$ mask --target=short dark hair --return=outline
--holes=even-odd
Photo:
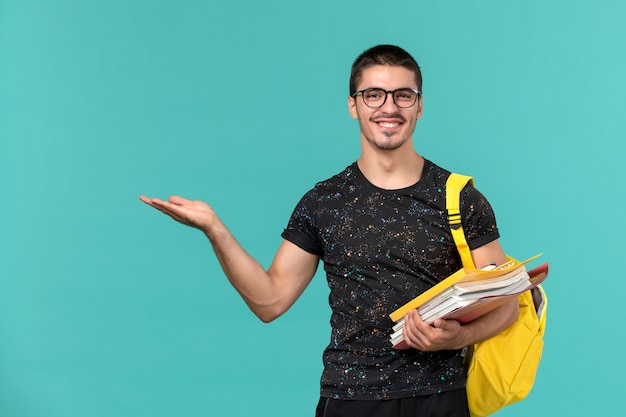
[[[422,92],[422,77],[420,68],[417,62],[410,54],[400,47],[393,45],[378,45],[368,49],[359,55],[352,65],[349,87],[349,94],[353,95],[356,91],[357,86],[361,80],[361,77],[364,70],[372,66],[379,65],[399,66],[405,68],[414,72],[418,89]]]

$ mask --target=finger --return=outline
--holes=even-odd
[[[142,202],[150,206],[158,209],[158,205],[154,203],[161,200],[159,200],[154,198],[150,198],[143,195],[142,194],[139,198]]]
[[[423,321],[417,310],[412,310],[410,313],[410,317],[413,324],[416,330],[424,334],[428,332],[432,329],[431,325]]]
[[[157,201],[159,201],[159,199],[153,198],[148,197],[144,195],[140,195],[139,198],[142,202],[151,206],[154,206],[154,202]]]
[[[445,321],[447,320],[437,319],[433,322],[433,327],[444,330],[446,330],[450,329],[451,326]]]
[[[149,198],[144,196],[140,196],[140,200],[146,204],[173,218],[175,220],[180,222],[184,221],[183,212],[181,211],[182,207],[156,198]]]
[[[151,198],[144,195],[140,195],[139,198],[141,201],[147,204],[151,204],[156,201],[163,201],[157,198]]]
[[[171,208],[179,206],[184,203],[188,201],[180,197],[174,196],[170,197],[167,202],[158,198],[151,198],[141,195],[139,198],[141,201],[153,207],[157,208],[161,207],[166,208]]]
[[[152,200],[145,203],[147,204],[159,211],[167,215],[171,216],[175,214],[170,208],[170,206],[166,205],[164,205],[162,201],[158,201]]]
[[[193,202],[182,197],[173,195],[175,196],[170,196],[168,200],[171,203],[178,205],[184,205],[192,203]]]
[[[434,327],[443,331],[447,331],[448,332],[452,331],[456,332],[460,326],[460,323],[454,320],[451,320],[437,319],[433,324]]]
[[[407,315],[403,332],[403,335],[408,344],[413,347],[418,349],[423,350],[426,339],[425,335],[420,325],[421,319],[416,311],[411,311]]]

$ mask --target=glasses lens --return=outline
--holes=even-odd
[[[382,106],[386,98],[386,92],[381,89],[371,88],[373,89],[367,89],[362,92],[363,99],[366,105],[373,107],[378,107]]]
[[[417,93],[410,89],[401,89],[394,91],[393,96],[394,101],[398,107],[406,108],[407,107],[411,107],[416,101],[417,97]]]

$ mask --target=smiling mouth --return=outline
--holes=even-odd
[[[398,122],[377,122],[377,123],[380,127],[387,128],[394,128],[400,125],[400,123]]]

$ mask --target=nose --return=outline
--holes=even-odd
[[[385,100],[383,104],[379,109],[380,110],[386,113],[388,113],[390,109],[391,111],[395,111],[399,108],[396,104],[394,98],[394,91],[385,91]]]

